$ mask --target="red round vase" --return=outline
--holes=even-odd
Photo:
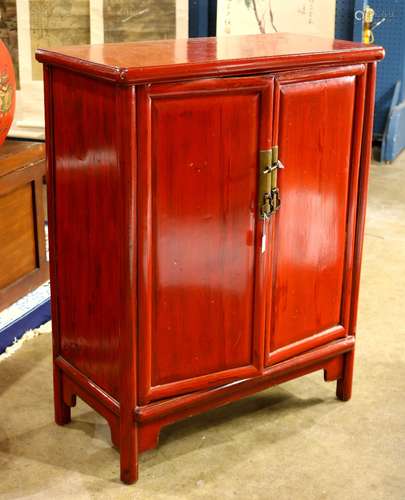
[[[12,60],[8,50],[2,41],[0,39],[0,145],[3,143],[11,126],[15,109],[15,102],[16,86],[15,75]]]

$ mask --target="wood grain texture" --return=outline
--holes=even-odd
[[[42,182],[45,171],[45,157],[43,144],[18,141],[7,140],[0,150],[0,311],[31,291],[47,280],[48,276],[48,266],[45,255],[44,214]]]
[[[341,380],[342,374],[343,356],[349,356],[355,343],[353,337],[348,337],[321,347],[269,368],[260,376],[239,381],[208,390],[200,391],[190,394],[157,402],[137,409],[136,418],[139,423],[139,433],[140,451],[145,451],[157,447],[160,429],[178,420],[190,417],[213,408],[219,407],[259,391],[318,370],[323,370],[325,381]]]
[[[238,75],[298,67],[314,64],[349,64],[353,62],[365,62],[381,59],[384,55],[383,48],[376,46],[323,38],[310,35],[277,33],[262,35],[253,35],[150,41],[121,44],[111,44],[64,47],[56,50],[48,49],[37,49],[35,58],[44,63],[62,65],[79,72],[122,83],[139,83],[221,75]]]
[[[120,311],[119,378],[120,418],[119,422],[120,476],[122,481],[129,484],[133,483],[138,477],[138,432],[133,417],[138,401],[138,329],[137,258],[137,229],[138,225],[137,206],[137,149],[136,92],[135,87],[116,88],[117,115],[120,119],[120,127],[116,127],[117,161],[120,173],[119,198],[119,236],[121,247],[120,261],[118,270],[120,278],[120,302],[114,306]],[[121,130],[127,131],[124,135]],[[114,432],[112,427],[112,436]]]
[[[34,271],[36,264],[36,255],[34,227],[33,199],[32,184],[26,184],[16,189],[5,195],[0,197],[0,288],[3,288],[12,283],[26,274]]]
[[[54,246],[50,248],[53,258],[57,256],[56,281],[58,285],[57,298],[58,329],[62,332],[60,336],[60,353],[74,366],[93,379],[99,385],[119,400],[119,374],[120,268],[121,248],[119,226],[119,212],[120,190],[114,117],[116,113],[114,87],[56,68],[52,72],[53,136],[54,157],[51,167],[56,166],[52,174],[52,190],[50,194],[56,216],[53,220]]]
[[[374,112],[374,104],[376,80],[376,73],[377,67],[376,63],[369,63],[367,70],[366,95],[364,105],[364,123],[361,148],[360,153],[360,170],[358,178],[356,225],[354,252],[353,272],[352,277],[353,281],[351,293],[350,322],[349,329],[352,335],[355,335],[357,318],[361,266],[363,245],[366,213],[368,186],[368,181],[371,158],[371,153]]]
[[[277,109],[275,119],[280,158],[285,168],[279,174],[279,185],[282,198],[282,208],[272,220],[272,273],[270,295],[269,327],[266,345],[269,363],[277,362],[303,350],[309,349],[347,334],[347,321],[342,319],[342,308],[349,291],[342,285],[352,269],[352,256],[349,251],[345,258],[345,249],[353,246],[354,217],[356,206],[350,201],[357,196],[358,153],[362,130],[362,109],[355,104],[364,102],[364,85],[356,83],[358,79],[363,83],[364,65],[353,67],[287,74],[277,79],[276,94]]]
[[[148,405],[138,407],[135,418],[141,422],[151,421],[181,411],[186,411],[195,406],[197,407],[201,404],[212,403],[216,401],[225,399],[227,402],[250,394],[276,384],[275,380],[286,377],[286,380],[290,378],[289,376],[298,371],[301,375],[319,369],[319,364],[340,355],[350,352],[354,346],[354,337],[347,337],[344,339],[340,339],[334,342],[302,354],[296,357],[274,366],[266,368],[260,376],[250,378],[207,390],[203,390],[169,399],[155,402]],[[316,368],[311,369],[315,364]]]
[[[256,279],[260,281],[260,264],[256,261],[257,219],[257,161],[259,149],[269,141],[268,108],[271,104],[272,80],[263,78],[212,80],[183,84],[153,86],[140,92],[139,116],[143,118],[144,128],[140,159],[140,180],[141,218],[139,257],[142,267],[140,275],[140,306],[148,312],[140,317],[140,327],[145,333],[140,339],[139,355],[143,362],[141,381],[142,401],[159,398],[232,379],[258,374],[261,362],[256,357],[263,334],[254,319],[265,295],[255,293]]]
[[[0,176],[16,171],[28,166],[39,164],[38,166],[41,170],[41,174],[43,172],[45,157],[45,144],[40,142],[26,141],[8,139],[3,144],[0,151]]]
[[[361,147],[359,152],[360,158],[360,168],[358,179],[356,222],[353,250],[353,263],[351,291],[347,301],[351,303],[347,306],[348,312],[349,324],[348,328],[351,335],[355,335],[357,318],[362,254],[364,235],[369,173],[371,158],[371,154],[374,108],[374,102],[376,79],[376,63],[369,63],[367,70],[366,93],[364,103],[364,123]],[[354,360],[354,350],[346,354],[344,358],[343,377],[338,381],[336,392],[337,398],[343,401],[348,401],[352,395],[353,374]]]
[[[54,118],[53,91],[53,78],[52,68],[45,65],[43,69],[44,93],[46,151],[47,161],[47,194],[48,216],[48,233],[50,264],[49,268],[50,274],[51,301],[52,321],[52,340],[53,374],[54,410],[55,422],[59,425],[64,425],[70,422],[71,418],[71,405],[66,404],[64,399],[62,370],[57,365],[56,360],[61,351],[61,335],[59,327],[59,306],[58,297],[56,239],[56,217],[55,202],[56,194],[55,183],[56,171],[54,148]]]

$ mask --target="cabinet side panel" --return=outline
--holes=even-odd
[[[60,353],[66,360],[118,400],[119,362],[119,318],[120,314],[119,251],[119,172],[116,143],[116,88],[112,85],[54,68],[52,78],[53,102],[53,195],[54,219],[54,255],[56,270]]]
[[[358,194],[358,209],[356,225],[355,248],[354,254],[353,279],[351,299],[352,299],[350,322],[349,328],[350,334],[355,335],[356,328],[360,280],[360,274],[362,255],[367,201],[368,185],[368,181],[372,151],[373,123],[375,99],[376,71],[376,62],[369,64],[367,70],[367,77],[365,107],[365,117],[362,141]]]

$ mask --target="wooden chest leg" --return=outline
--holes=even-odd
[[[55,422],[59,425],[63,425],[68,424],[71,420],[71,409],[69,405],[65,403],[64,397],[63,384],[63,378],[61,370],[56,366],[54,365],[53,373],[54,381],[54,402]]]
[[[353,369],[354,361],[354,349],[346,354],[345,354],[344,358],[343,375],[337,382],[336,397],[342,401],[347,401],[351,398],[352,390]]]

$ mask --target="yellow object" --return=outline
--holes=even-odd
[[[372,44],[374,41],[374,36],[371,27],[375,13],[375,11],[368,5],[367,5],[364,10],[363,33],[363,42],[367,44]]]

